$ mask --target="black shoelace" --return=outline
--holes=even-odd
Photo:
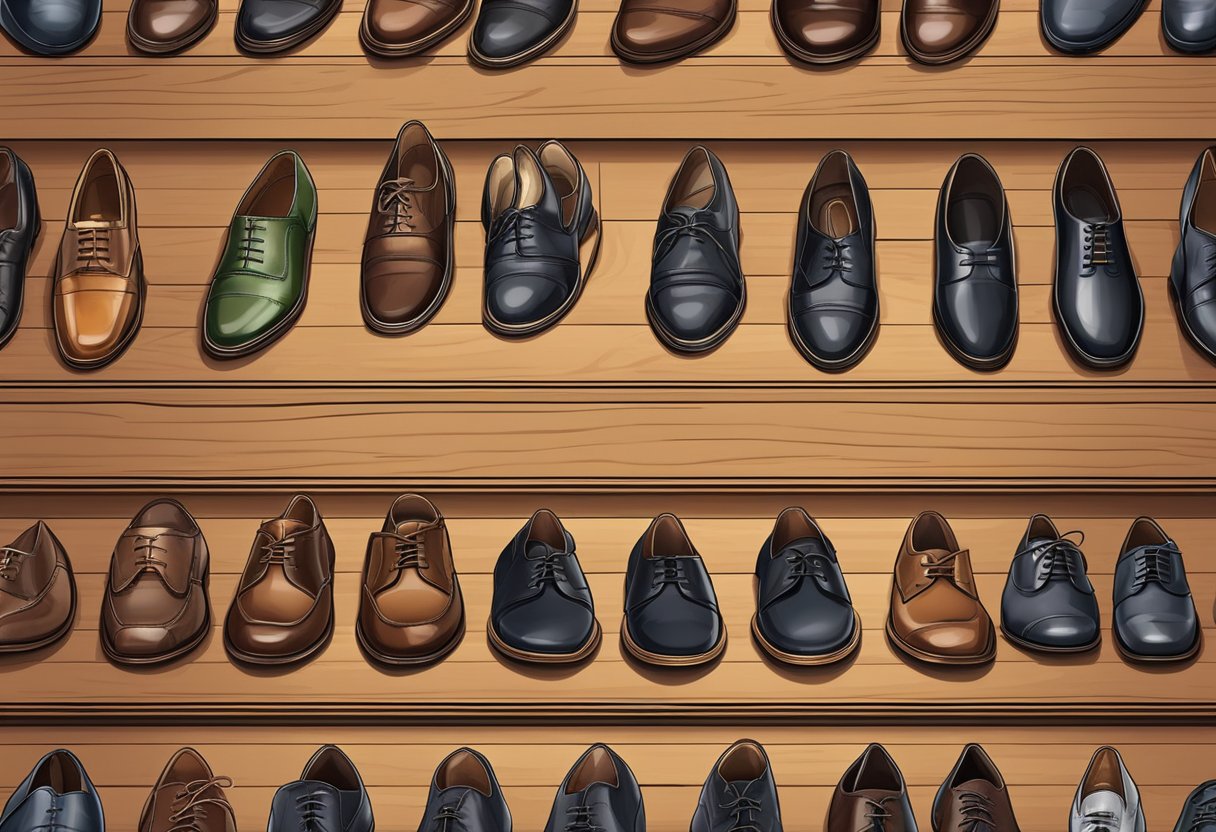
[[[262,247],[266,243],[266,239],[255,235],[268,229],[259,219],[251,217],[244,217],[241,229],[242,235],[238,242],[239,253],[242,259],[242,268],[248,268],[251,263],[262,264],[265,251]]]
[[[1040,550],[1042,554],[1036,565],[1036,578],[1041,581],[1064,579],[1070,580],[1081,573],[1083,566],[1083,556],[1079,547],[1084,541],[1084,533],[1080,530],[1071,530],[1061,535],[1056,539],[1042,545],[1018,552],[1015,557]],[[1075,543],[1067,538],[1074,535],[1080,537]]]
[[[537,221],[535,206],[530,206],[523,209],[511,208],[505,211],[499,218],[496,224],[492,227],[490,235],[490,242],[496,242],[506,237],[511,237],[517,249],[521,240],[533,239],[534,235],[531,230],[531,224]]]
[[[569,818],[564,828],[568,832],[603,832],[604,827],[597,824],[595,820],[595,806],[580,805],[570,807],[565,811]]]
[[[824,266],[831,273],[839,273],[843,276],[847,273],[852,271],[853,267],[850,245],[842,241],[834,240],[829,240],[828,245],[824,253]]]
[[[796,551],[786,557],[786,561],[792,564],[790,574],[794,577],[816,577],[822,579],[826,578],[822,556],[811,553]]]
[[[759,816],[763,810],[763,806],[760,800],[739,792],[736,786],[728,783],[724,802],[719,804],[719,808],[724,809],[732,815],[732,825],[727,832],[764,832],[759,823]]]
[[[325,803],[322,799],[322,793],[316,792],[309,792],[296,797],[297,810],[299,814],[300,828],[301,832],[330,832],[321,819],[321,812],[325,807]]]
[[[1104,266],[1109,274],[1113,276],[1119,274],[1116,265],[1110,258],[1109,225],[1105,223],[1084,224],[1083,253],[1082,259],[1083,273],[1088,276],[1096,272],[1098,266]]]
[[[439,832],[450,832],[450,828],[462,822],[458,804],[445,804],[440,806],[433,819],[434,828]]]
[[[866,812],[864,816],[868,823],[856,832],[885,832],[887,822],[895,816],[886,809],[885,802],[897,799],[897,795],[892,795],[877,801],[867,798],[863,798],[866,805]]]
[[[551,551],[539,557],[530,555],[527,558],[532,561],[532,576],[528,587],[535,589],[546,583],[557,584],[565,579],[566,575],[563,559],[566,554],[564,551]]]
[[[680,240],[686,238],[693,244],[709,244],[720,248],[712,232],[719,230],[698,212],[690,216],[682,213],[674,213],[667,216],[676,222],[658,234],[655,241],[654,261],[661,260],[675,245]]]
[[[657,588],[667,584],[686,585],[687,581],[684,571],[684,564],[681,559],[670,557],[660,558],[656,565],[652,585]]]
[[[1172,556],[1180,553],[1176,545],[1171,541],[1161,546],[1151,546],[1145,547],[1135,554],[1133,563],[1134,575],[1132,586],[1133,591],[1137,590],[1149,583],[1167,583],[1172,580]]]
[[[1207,826],[1212,825],[1216,825],[1216,798],[1212,798],[1201,803],[1190,824],[1187,828],[1186,832],[1197,832]]]

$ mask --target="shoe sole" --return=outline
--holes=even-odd
[[[554,32],[538,44],[520,53],[504,58],[494,58],[480,53],[475,44],[471,33],[468,45],[468,56],[476,64],[489,69],[506,69],[521,65],[530,61],[553,48],[571,29],[577,14],[578,2],[575,0],[567,17]]]
[[[886,635],[892,646],[905,655],[923,663],[941,666],[951,666],[968,667],[985,665],[991,663],[995,659],[996,651],[996,642],[995,633],[990,634],[989,643],[983,653],[970,656],[948,656],[926,652],[910,645],[903,641],[894,631],[891,619],[888,617],[885,627]]]
[[[836,663],[845,659],[857,649],[861,642],[862,626],[860,617],[854,610],[854,633],[847,644],[833,652],[817,655],[809,655],[793,654],[782,651],[774,646],[764,637],[759,628],[758,617],[754,615],[751,622],[752,633],[759,646],[771,657],[786,664],[800,666],[822,666]]]
[[[1000,2],[992,2],[988,15],[983,24],[973,37],[964,44],[943,55],[930,55],[919,51],[910,45],[906,36],[902,11],[900,21],[900,38],[902,46],[911,58],[918,63],[928,66],[939,66],[955,62],[965,57],[983,45],[990,36],[995,27],[999,13]]]
[[[647,53],[643,54],[631,52],[618,41],[615,24],[613,27],[610,37],[610,44],[615,54],[622,59],[633,64],[657,64],[673,61],[699,53],[721,40],[733,27],[737,14],[737,5],[734,2],[728,14],[716,29],[694,43],[679,48],[656,54]]]
[[[675,656],[653,653],[638,646],[630,634],[627,621],[623,620],[621,634],[622,643],[628,653],[638,660],[654,666],[665,667],[690,667],[705,664],[717,658],[724,651],[727,640],[727,631],[723,625],[718,643],[707,652],[690,656]]]
[[[370,3],[365,8],[359,29],[360,43],[368,53],[381,58],[399,58],[416,56],[449,37],[467,21],[475,7],[475,0],[467,0],[465,5],[454,19],[426,37],[409,44],[393,45],[376,40],[371,34],[368,25],[368,15],[370,11]]]
[[[302,45],[321,33],[334,20],[341,8],[342,2],[336,2],[306,29],[299,33],[276,41],[251,41],[244,37],[238,27],[234,37],[237,46],[242,50],[253,55],[268,55],[287,51]]]
[[[212,624],[209,598],[204,591],[205,616],[203,624],[197,632],[191,636],[190,640],[169,652],[152,656],[131,656],[125,655],[115,649],[111,642],[107,631],[103,628],[100,632],[100,640],[103,651],[109,660],[117,665],[146,667],[169,663],[188,654],[200,646],[210,631]]]
[[[147,280],[144,272],[141,248],[136,256],[138,278],[137,307],[135,320],[123,335],[122,339],[109,354],[100,359],[89,361],[81,361],[68,356],[59,338],[59,331],[55,328],[56,343],[62,361],[73,369],[84,371],[98,370],[111,364],[123,355],[135,338],[141,328],[146,304]],[[54,289],[52,286],[51,297],[51,318],[54,329]],[[59,274],[58,264],[54,273]]]
[[[1004,627],[1003,622],[999,628],[1003,636],[1015,646],[1028,651],[1056,654],[1072,654],[1090,652],[1101,644],[1101,632],[1092,642],[1083,645],[1064,647],[1043,645],[1031,642],[1014,635]]]
[[[521,662],[539,664],[570,664],[583,661],[597,650],[602,640],[602,629],[597,619],[593,632],[585,644],[576,651],[564,654],[538,653],[516,649],[505,643],[494,627],[492,620],[487,622],[487,634],[490,645],[506,657]]]

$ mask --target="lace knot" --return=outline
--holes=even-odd
[[[384,215],[385,229],[391,232],[414,231],[414,212],[413,193],[417,191],[414,180],[406,177],[402,177],[385,181],[380,187],[377,198],[377,211]]]

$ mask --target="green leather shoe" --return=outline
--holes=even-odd
[[[282,151],[270,159],[244,195],[231,221],[227,242],[211,281],[204,314],[203,347],[210,356],[223,359],[245,356],[264,348],[282,336],[299,317],[305,306],[317,214],[317,194],[314,182],[300,157],[294,151]]]

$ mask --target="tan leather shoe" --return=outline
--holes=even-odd
[[[155,784],[142,810],[137,832],[237,832],[234,811],[223,789],[232,787],[231,778],[215,776],[204,758],[192,748],[182,748],[172,756]]]
[[[948,63],[961,59],[980,47],[994,29],[999,9],[999,0],[904,0],[901,15],[901,36],[905,48],[913,59],[924,64],[935,65]]]
[[[365,561],[356,634],[360,645],[374,660],[393,665],[419,664],[436,660],[450,652],[459,642],[464,632],[464,608],[444,518],[430,501],[420,495],[406,494],[397,498],[388,512],[381,532],[371,534]]]
[[[46,524],[40,521],[26,530],[7,546],[0,546],[0,653],[20,652],[49,646],[67,634],[74,622],[76,602],[76,586],[67,553]]]
[[[73,191],[54,275],[52,317],[58,348],[65,363],[77,369],[97,369],[116,359],[134,338],[142,319],[146,289],[137,229],[135,194],[130,180],[114,154],[105,148],[97,150],[86,163]]]
[[[362,44],[368,52],[383,57],[403,57],[419,54],[453,34],[467,19],[474,8],[475,0],[368,0],[359,31]]]
[[[616,54],[626,61],[637,63],[653,63],[678,59],[704,50],[727,34],[732,26],[736,15],[737,0],[622,0],[611,35],[611,43]]]
[[[968,551],[960,549],[954,534],[944,517],[928,510],[915,518],[908,529],[895,564],[887,633],[893,645],[905,654],[925,662],[949,665],[970,665],[986,663],[994,658],[996,647],[994,626],[979,598]]]
[[[140,51],[151,54],[169,54],[183,50],[200,40],[212,29],[218,17],[218,0],[133,0],[128,16],[127,33],[131,45]]]
[[[860,57],[874,48],[880,37],[881,9],[879,0],[772,0],[771,15],[773,28],[782,47],[793,58],[811,64],[828,64],[846,61]]]

